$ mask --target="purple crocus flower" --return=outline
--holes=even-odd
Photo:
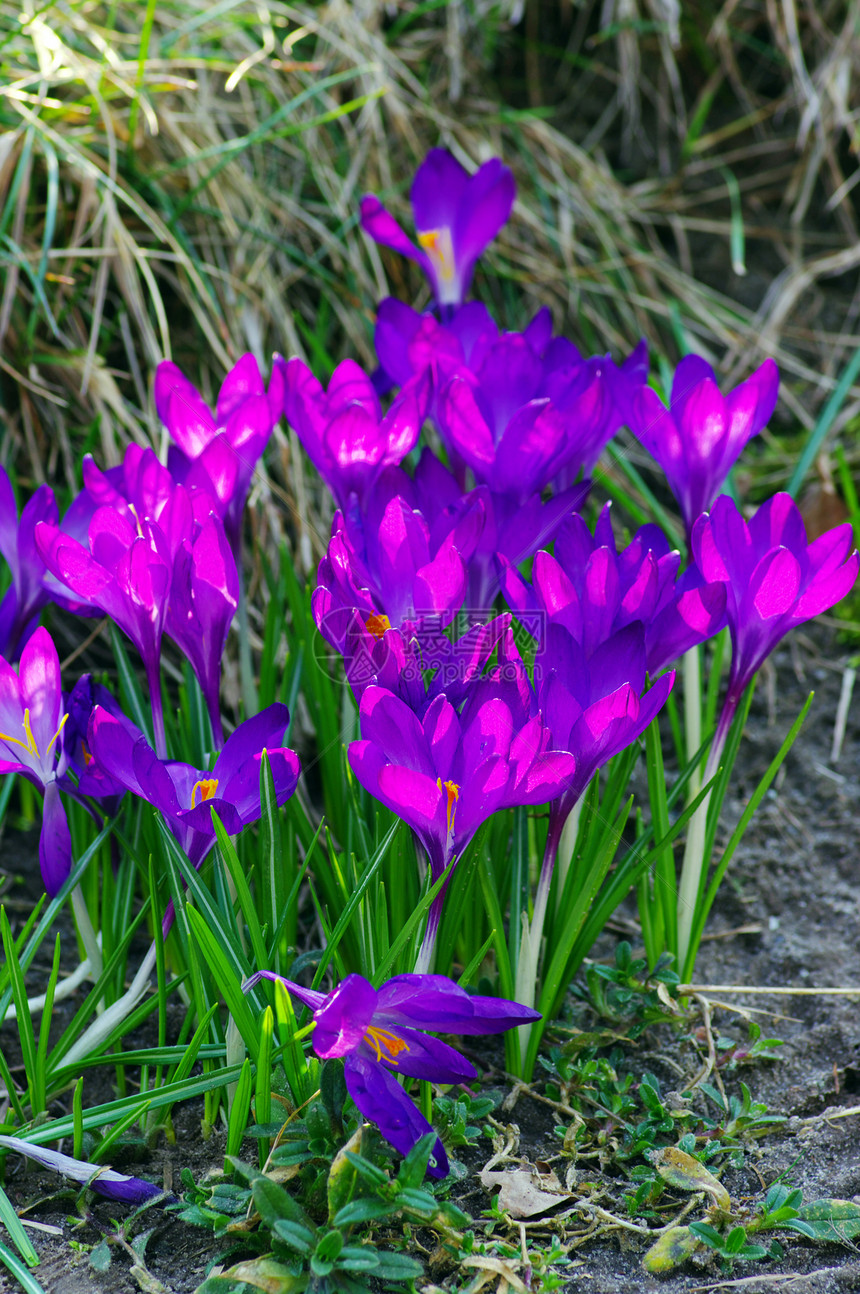
[[[692,546],[696,566],[706,580],[724,582],[727,594],[727,616],[733,648],[726,702],[733,714],[744,690],[774,647],[791,629],[830,608],[849,593],[858,575],[858,553],[851,551],[853,538],[850,523],[833,528],[807,546],[805,527],[799,510],[789,495],[780,492],[765,502],[747,523],[729,496],[718,498],[709,515],[700,517],[693,529]]]
[[[516,190],[512,172],[497,159],[485,162],[473,176],[447,151],[437,147],[429,153],[415,175],[410,194],[418,247],[407,235],[374,195],[366,195],[361,202],[361,226],[376,242],[389,247],[419,264],[428,278],[438,305],[444,310],[460,305],[468,291],[476,262],[486,247],[496,236],[510,215]]]
[[[367,490],[385,468],[398,465],[418,441],[429,397],[429,381],[421,377],[408,381],[384,417],[372,381],[353,360],[345,360],[335,368],[326,391],[303,362],[295,357],[283,365],[284,409],[286,418],[342,509],[348,510],[353,494],[362,500]]]
[[[608,503],[601,513],[593,536],[584,520],[576,514],[563,524],[555,538],[554,557],[541,550],[533,562],[531,587],[511,564],[503,564],[502,589],[517,614],[526,614],[538,637],[538,668],[544,656],[544,630],[553,622],[566,628],[589,658],[611,634],[636,621],[644,630],[645,663],[652,679],[691,647],[712,637],[725,623],[726,588],[718,581],[708,584],[693,567],[678,581],[679,552],[671,550],[662,530],[652,525],[642,526],[627,547],[618,552]]]
[[[480,517],[464,545],[462,540],[463,528],[452,530],[432,549],[430,529],[420,511],[413,509],[400,495],[389,499],[380,517],[372,511],[361,529],[362,553],[357,552],[349,530],[339,513],[334,520],[328,554],[321,564],[319,584],[339,606],[363,608],[369,614],[382,614],[397,627],[418,627],[422,616],[432,615],[444,628],[460,609],[466,586],[466,565],[480,528]],[[317,600],[329,611],[329,597]]]
[[[0,773],[20,773],[44,794],[43,818],[39,844],[40,865],[45,888],[52,897],[56,894],[69,874],[72,866],[71,839],[65,810],[60,797],[60,786],[68,765],[68,758],[63,748],[62,732],[68,716],[63,710],[59,660],[53,640],[44,628],[37,628],[22,651],[18,673],[0,656]]]
[[[477,482],[486,484],[493,492],[510,494],[520,503],[539,491],[573,461],[576,472],[599,457],[605,432],[607,393],[598,367],[581,359],[572,344],[557,338],[569,350],[564,367],[548,368],[523,334],[503,334],[486,354],[478,368],[454,375],[439,394],[437,405],[441,434],[459,457],[472,471]]]
[[[123,713],[115,699],[106,687],[94,682],[90,673],[85,673],[76,683],[65,704],[69,716],[63,731],[63,747],[67,757],[69,769],[77,776],[77,791],[80,796],[90,796],[99,801],[109,817],[115,816],[126,790],[125,786],[112,777],[109,772],[96,763],[87,745],[90,718],[95,707],[100,706],[120,722],[127,726],[136,739],[140,732]]]
[[[207,488],[219,502],[220,512],[237,562],[240,566],[242,514],[256,465],[265,449],[283,406],[283,365],[274,362],[268,390],[265,385],[256,360],[251,354],[244,354],[226,376],[218,394],[214,414],[197,389],[172,361],[161,361],[155,376],[155,401],[158,415],[177,444],[169,453],[168,465],[173,476],[192,490],[195,486]]]
[[[123,1203],[138,1206],[158,1197],[167,1198],[164,1191],[149,1181],[121,1174],[102,1165],[88,1163],[12,1136],[0,1135],[0,1148],[18,1153],[87,1187],[103,1197]]]
[[[202,770],[181,762],[159,759],[141,734],[97,705],[93,711],[89,725],[88,748],[98,765],[120,784],[161,811],[189,860],[197,868],[216,841],[211,812],[214,808],[229,835],[237,834],[247,825],[258,820],[261,813],[259,780],[261,753],[265,748],[270,762],[278,805],[282,805],[294,793],[299,773],[299,758],[291,749],[279,746],[290,720],[287,706],[276,703],[238,726],[225,743],[211,770]]]
[[[556,622],[548,625],[544,650],[547,664],[537,690],[538,699],[557,747],[574,755],[577,769],[551,811],[551,833],[556,818],[558,831],[595,773],[611,758],[636,740],[645,730],[665,702],[674,682],[674,672],[663,674],[646,692],[646,663],[643,626],[636,621],[604,639],[589,656],[567,628]]]
[[[368,791],[409,824],[427,856],[434,881],[461,854],[479,826],[500,808],[545,803],[561,795],[575,775],[575,758],[553,744],[551,732],[535,709],[528,681],[508,630],[499,648],[500,665],[467,688],[465,702],[460,713],[443,692],[435,696],[421,719],[398,697],[380,687],[369,686],[362,695],[360,709],[362,739],[352,743],[347,756],[355,776]],[[429,965],[445,895],[444,887],[431,906],[418,967],[423,970]]]
[[[58,523],[58,509],[52,490],[46,485],[40,486],[24,506],[19,521],[13,490],[6,471],[0,465],[0,551],[10,567],[13,582],[0,603],[0,654],[8,660],[16,660],[21,649],[35,629],[40,611],[51,599],[51,593],[44,587],[45,565],[36,548],[34,537],[35,527],[40,522]]]
[[[659,464],[678,503],[689,539],[697,517],[710,508],[722,489],[726,477],[750,438],[764,429],[775,407],[778,390],[778,372],[774,361],[768,358],[751,376],[724,397],[720,393],[713,370],[701,356],[689,355],[682,360],[675,371],[668,410],[649,386],[632,386],[628,377],[614,369],[613,394],[629,428]]]
[[[346,1087],[362,1116],[376,1123],[385,1139],[404,1155],[424,1136],[434,1130],[396,1080],[396,1074],[443,1083],[463,1084],[478,1077],[474,1066],[453,1048],[425,1031],[475,1036],[499,1033],[540,1018],[535,1010],[504,999],[472,995],[442,975],[403,974],[388,980],[377,990],[362,975],[351,973],[329,994],[302,987],[269,971],[260,971],[244,984],[246,992],[263,978],[282,983],[293,996],[313,1011],[313,1048],[321,1059],[343,1057]],[[427,1169],[431,1177],[444,1178],[450,1169],[442,1143],[437,1137]]]
[[[233,553],[228,542],[222,522],[215,514],[209,516],[193,539],[185,538],[180,543],[173,563],[170,597],[164,631],[176,642],[190,662],[200,685],[210,717],[215,745],[223,746],[223,737],[219,701],[221,665],[227,638],[240,598],[240,582]]]

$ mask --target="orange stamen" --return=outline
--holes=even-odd
[[[456,807],[459,797],[460,786],[452,781],[448,780],[443,783],[441,777],[437,779],[437,785],[440,791],[445,791],[447,794],[447,830],[449,835],[452,833],[456,811]]]
[[[368,630],[377,640],[381,640],[385,632],[391,628],[390,620],[386,615],[374,613],[367,618],[366,625]]]
[[[410,1051],[409,1046],[404,1040],[393,1033],[380,1027],[370,1026],[364,1036],[375,1050],[377,1060],[387,1062],[393,1065],[397,1064],[397,1057],[401,1051]],[[388,1054],[383,1054],[383,1049]]]
[[[212,778],[200,780],[193,785],[191,796],[191,808],[196,807],[196,795],[199,787],[201,803],[202,802],[212,799],[215,795],[218,785],[218,779]]]

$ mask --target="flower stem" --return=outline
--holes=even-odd
[[[700,895],[703,874],[707,872],[710,860],[705,854],[709,806],[712,795],[710,789],[691,817],[688,827],[677,903],[677,964],[679,968],[685,966],[690,952],[693,925]],[[731,692],[726,697],[710,749],[704,774],[704,784],[710,782],[718,770],[728,734],[741,697]]]
[[[447,888],[446,885],[432,902],[429,911],[423,940],[415,961],[414,974],[430,974],[435,951],[435,944],[441,918],[442,905]]]
[[[542,865],[534,902],[531,921],[525,911],[521,914],[521,934],[515,984],[515,1000],[526,1006],[533,1007],[537,997],[539,960],[553,871],[564,827],[570,812],[569,808],[559,810],[558,801],[551,807],[549,826]],[[532,1025],[520,1025],[518,1029],[521,1063],[525,1064]]]
[[[683,661],[684,692],[683,696],[684,708],[684,729],[687,761],[691,760],[702,744],[701,718],[702,696],[700,647],[696,644],[684,654]],[[702,784],[700,765],[693,770],[688,785],[688,802],[695,798]]]
[[[163,760],[168,756],[164,720],[159,661],[157,659],[146,666],[147,682],[150,694],[150,698],[153,720],[153,728],[156,752],[159,758]]]

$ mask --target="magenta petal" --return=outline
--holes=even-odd
[[[848,595],[857,580],[859,555],[855,552],[841,568],[823,577],[819,577],[799,598],[792,614],[792,620],[796,623],[800,623],[828,610]]]
[[[496,447],[492,433],[478,406],[471,388],[464,379],[455,376],[439,396],[439,417],[441,428],[453,447],[469,465],[480,475],[486,472],[495,460]]]
[[[390,1026],[386,1016],[378,1011],[374,1017],[374,1027],[385,1025],[405,1046],[392,1059],[397,1071],[407,1076],[440,1083],[458,1083],[469,1082],[477,1077],[477,1069],[454,1048],[432,1037],[412,1029],[406,1028],[392,1020]],[[380,1051],[383,1059],[387,1059],[385,1051],[381,1046]]]
[[[384,1138],[402,1154],[407,1154],[422,1137],[434,1130],[406,1094],[395,1078],[384,1069],[382,1064],[360,1053],[353,1053],[346,1058],[344,1072],[347,1089],[355,1104],[365,1118],[377,1124]],[[437,1137],[428,1166],[428,1173],[435,1178],[445,1178],[449,1169],[448,1160],[441,1142]]]
[[[219,427],[224,427],[240,406],[251,398],[265,395],[265,387],[256,358],[250,353],[244,353],[225,377],[218,394],[216,410],[217,423]]]
[[[30,711],[30,724],[37,749],[43,758],[47,756],[47,747],[56,733],[60,721],[62,700],[59,659],[56,648],[47,630],[38,627],[21,653],[19,671],[21,706]]]
[[[46,890],[51,897],[55,896],[71,872],[72,864],[72,854],[70,833],[65,811],[56,781],[50,781],[45,788],[43,818],[39,844],[40,867]]]
[[[361,199],[360,217],[362,229],[376,242],[390,248],[421,265],[426,270],[428,266],[427,257],[408,237],[396,221],[374,195],[367,195]]]
[[[378,991],[377,1018],[400,1021],[414,1028],[461,1035],[494,1034],[541,1017],[540,1013],[517,1003],[499,998],[472,995],[447,977],[440,975],[422,975],[406,973],[386,981]]]
[[[314,1013],[315,1029],[313,1035],[313,1044],[316,1054],[323,1059],[348,1055],[360,1045],[371,1023],[376,1005],[377,993],[371,984],[361,975],[353,973],[346,977]]]
[[[195,387],[172,361],[163,361],[158,365],[155,382],[155,402],[159,418],[168,429],[177,444],[190,458],[194,458],[203,450],[217,430],[216,424],[208,407]]]
[[[776,548],[767,553],[757,565],[743,599],[743,608],[753,607],[760,618],[766,620],[783,615],[790,611],[796,600],[800,586],[801,572],[797,558],[785,548]]]

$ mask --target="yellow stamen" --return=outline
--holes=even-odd
[[[85,742],[82,741],[82,750],[85,766],[88,766],[94,762],[94,758],[89,751]]]
[[[381,640],[385,632],[391,628],[390,620],[386,615],[374,613],[367,618],[366,625],[368,630],[377,640]]]
[[[385,1061],[394,1065],[398,1064],[397,1057],[401,1051],[410,1051],[409,1045],[401,1038],[389,1031],[378,1027],[370,1026],[364,1036],[375,1050],[377,1061]],[[386,1054],[382,1054],[384,1047]]]
[[[19,746],[37,760],[42,758],[33,734],[30,721],[30,711],[28,707],[24,711],[22,726],[25,736],[25,740],[0,732],[0,740]],[[45,756],[49,754],[53,746],[58,739],[69,716],[65,714],[62,718],[58,728],[46,747]]]
[[[441,280],[449,283],[454,279],[455,269],[451,231],[447,226],[436,229],[419,232],[417,236],[419,244],[426,253],[433,264]]]
[[[212,778],[208,778],[200,780],[193,785],[191,796],[191,808],[196,808],[196,795],[199,787],[201,803],[214,798],[218,785],[218,779]]]
[[[67,712],[62,718],[58,728],[54,735],[51,739],[46,749],[46,755],[48,754],[53,746],[60,736],[69,716]]]
[[[447,794],[447,830],[449,835],[452,833],[456,811],[456,807],[459,797],[460,786],[452,781],[448,780],[443,783],[441,777],[437,779],[437,785],[440,792],[444,790]]]

